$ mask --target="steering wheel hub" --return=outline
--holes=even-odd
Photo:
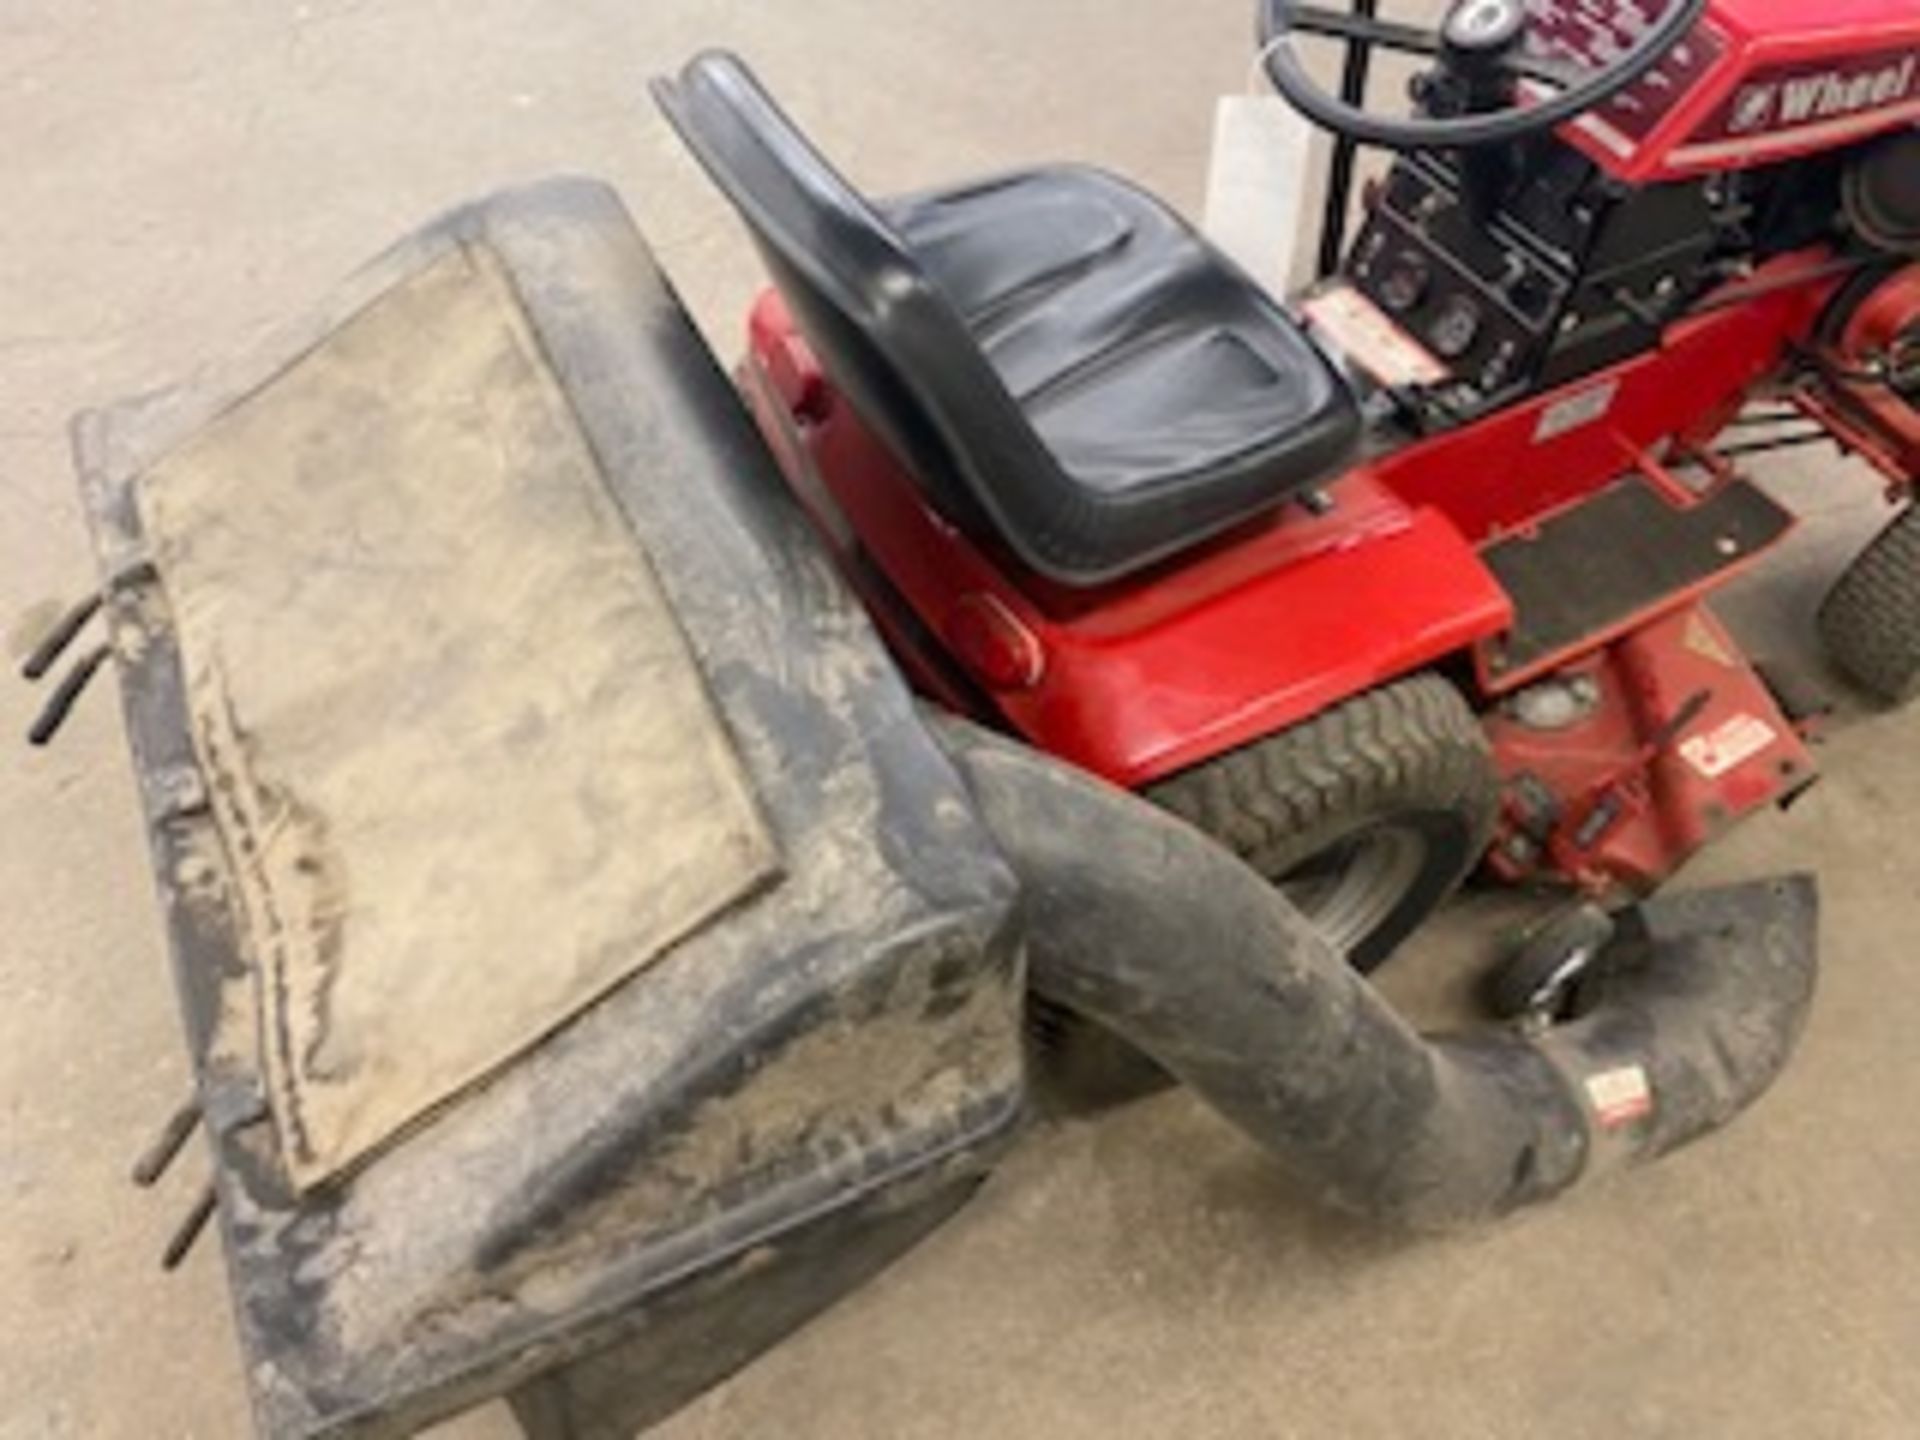
[[[1525,36],[1529,16],[1524,0],[1458,0],[1446,18],[1441,32],[1447,48],[1466,56],[1482,57],[1503,55],[1517,47]]]

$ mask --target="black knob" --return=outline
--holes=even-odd
[[[1519,43],[1528,23],[1529,13],[1523,0],[1458,0],[1448,14],[1442,28],[1443,39],[1450,49],[1467,56],[1498,56],[1506,53]]]

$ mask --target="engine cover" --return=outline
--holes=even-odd
[[[1565,134],[1616,177],[1636,184],[1762,165],[1848,145],[1920,119],[1920,17],[1905,0],[1841,0],[1793,5],[1777,0],[1713,0],[1692,37],[1638,84],[1606,106],[1567,127]],[[1588,64],[1613,55],[1664,11],[1666,0],[1530,0],[1534,19],[1529,46],[1548,56]]]

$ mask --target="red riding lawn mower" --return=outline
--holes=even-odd
[[[1729,824],[1812,783],[1804,686],[1757,673],[1707,606],[1713,591],[1767,559],[1796,521],[1737,468],[1755,449],[1824,438],[1867,460],[1904,504],[1920,458],[1920,18],[1899,0],[1457,3],[1437,31],[1272,0],[1260,12],[1262,60],[1281,97],[1340,141],[1327,213],[1324,282],[1288,300],[1264,293],[1151,195],[1088,168],[1047,169],[870,205],[834,173],[735,60],[705,58],[660,94],[669,116],[750,225],[778,285],[754,310],[744,387],[783,469],[917,686],[943,704],[1175,810],[1280,884],[1365,968],[1382,960],[1480,863],[1505,880],[1562,882],[1594,895],[1650,891]],[[1920,683],[1920,521],[1904,511],[1837,586],[1820,618],[1834,661],[1871,693],[1900,701]],[[1374,47],[1421,59],[1417,118],[1384,119],[1360,107]],[[1396,152],[1350,248],[1340,240],[1358,145]],[[1296,47],[1316,35],[1352,46],[1341,95],[1321,90]]]
[[[1047,1057],[1109,1091],[1172,1074],[1330,1203],[1414,1228],[1487,1221],[1675,1150],[1740,1114],[1787,1065],[1816,988],[1816,894],[1805,878],[1639,899],[1725,826],[1810,784],[1809,703],[1747,662],[1706,599],[1782,543],[1793,517],[1738,470],[1743,454],[1816,435],[1866,459],[1901,504],[1920,466],[1920,18],[1894,0],[1830,0],[1814,18],[1779,0],[1456,0],[1438,31],[1268,0],[1260,55],[1285,101],[1336,134],[1321,283],[1282,301],[1152,197],[1105,172],[1059,167],[871,204],[827,165],[734,57],[709,53],[657,91],[670,119],[745,218],[773,273],[737,387],[713,361],[617,196],[591,181],[551,181],[467,205],[399,244],[254,359],[80,418],[74,441],[102,582],[27,662],[40,679],[101,613],[109,630],[57,683],[31,736],[45,744],[101,669],[118,673],[197,1087],[135,1174],[150,1186],[204,1123],[214,1172],[165,1259],[219,1216],[260,1430],[284,1438],[402,1435],[498,1394],[544,1440],[626,1435],[672,1412],[908,1250],[967,1200],[1023,1126]],[[1562,882],[1589,897],[1500,971],[1493,1025],[1424,1037],[1363,978],[1481,863],[1508,880]],[[1920,521],[1906,508],[1842,579],[1821,616],[1836,661],[1888,701],[1920,687]],[[1383,120],[1361,106],[1374,47],[1421,60],[1412,119]],[[1295,46],[1316,35],[1350,47],[1340,94],[1319,90]],[[1344,243],[1355,146],[1396,152]]]

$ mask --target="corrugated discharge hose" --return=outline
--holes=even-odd
[[[1814,883],[1803,876],[1660,900],[1645,906],[1646,956],[1611,979],[1598,1007],[1568,1024],[1421,1036],[1271,887],[1214,841],[1145,802],[1035,752],[955,721],[937,727],[1024,886],[1031,984],[1038,994],[1111,1030],[1163,1066],[1338,1207],[1419,1228],[1454,1228],[1552,1198],[1605,1171],[1655,1159],[1725,1124],[1769,1087],[1791,1055],[1815,990],[1817,905]]]

